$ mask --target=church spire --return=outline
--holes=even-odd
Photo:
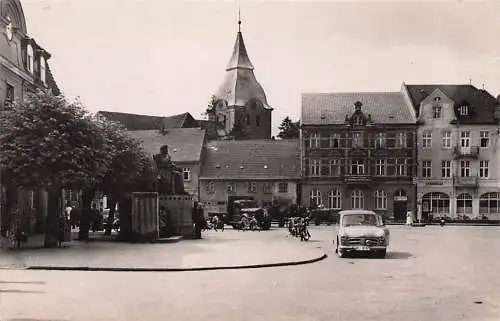
[[[254,68],[248,56],[246,48],[243,39],[241,31],[241,12],[239,7],[238,9],[238,31],[236,41],[233,49],[233,53],[231,58],[227,66],[226,71],[234,69],[246,69],[253,70]]]

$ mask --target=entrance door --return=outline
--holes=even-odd
[[[408,201],[406,192],[402,189],[395,192],[394,197],[393,208],[394,220],[397,221],[406,221],[407,211],[407,201]]]

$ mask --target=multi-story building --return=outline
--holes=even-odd
[[[418,121],[418,156],[419,160],[418,181],[418,199],[424,219],[430,215],[455,217],[464,215],[473,218],[485,216],[491,219],[500,219],[500,160],[499,156],[500,144],[498,137],[500,132],[499,102],[486,91],[470,85],[402,85],[402,91],[415,110]]]
[[[208,124],[210,125],[209,134],[210,138],[219,138],[223,139],[231,137],[235,139],[271,139],[271,115],[273,108],[268,105],[266,94],[254,75],[254,67],[249,59],[242,35],[239,29],[236,39],[232,55],[226,69],[226,73],[223,81],[215,93],[212,105],[207,111],[209,118]],[[239,136],[233,135],[236,128],[240,132]]]
[[[391,219],[404,220],[408,211],[416,211],[416,190],[412,179],[416,173],[416,117],[413,109],[401,92],[387,93],[315,93],[302,95],[301,129],[300,133],[302,182],[302,200],[305,206],[316,206],[320,204],[335,210],[364,208],[374,210]]]
[[[300,178],[299,140],[289,140],[241,140],[211,141],[206,144],[200,180],[200,197],[206,213],[225,213],[229,196],[253,196],[260,206],[269,206],[275,200],[282,204],[289,204],[297,201]]]
[[[0,112],[10,106],[14,101],[21,101],[25,98],[27,93],[35,91],[37,88],[46,89],[50,88],[55,95],[61,94],[53,78],[48,61],[52,56],[32,38],[27,33],[26,21],[21,4],[19,0],[0,0]],[[26,191],[18,188],[15,202],[20,212],[25,214],[23,225],[24,231],[32,231],[37,216],[41,223],[46,213],[46,204],[47,196],[44,191]],[[5,215],[5,208],[7,200],[6,182],[0,181],[1,189],[0,205],[2,216]],[[7,226],[3,226],[2,233]]]

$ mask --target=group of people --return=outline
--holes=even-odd
[[[82,224],[88,224],[90,230],[94,232],[99,231],[103,225],[103,214],[101,210],[97,209],[97,205],[93,204],[88,217],[82,215],[81,209],[68,202],[67,201],[64,213],[65,214],[64,219],[70,224],[72,229],[81,228]]]

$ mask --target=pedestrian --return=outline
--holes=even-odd
[[[219,226],[219,219],[217,215],[214,215],[212,218],[212,223],[214,227],[214,229],[217,233]]]
[[[66,215],[66,220],[70,220],[70,216],[73,208],[72,207],[70,202],[68,200],[66,203],[65,213]]]

